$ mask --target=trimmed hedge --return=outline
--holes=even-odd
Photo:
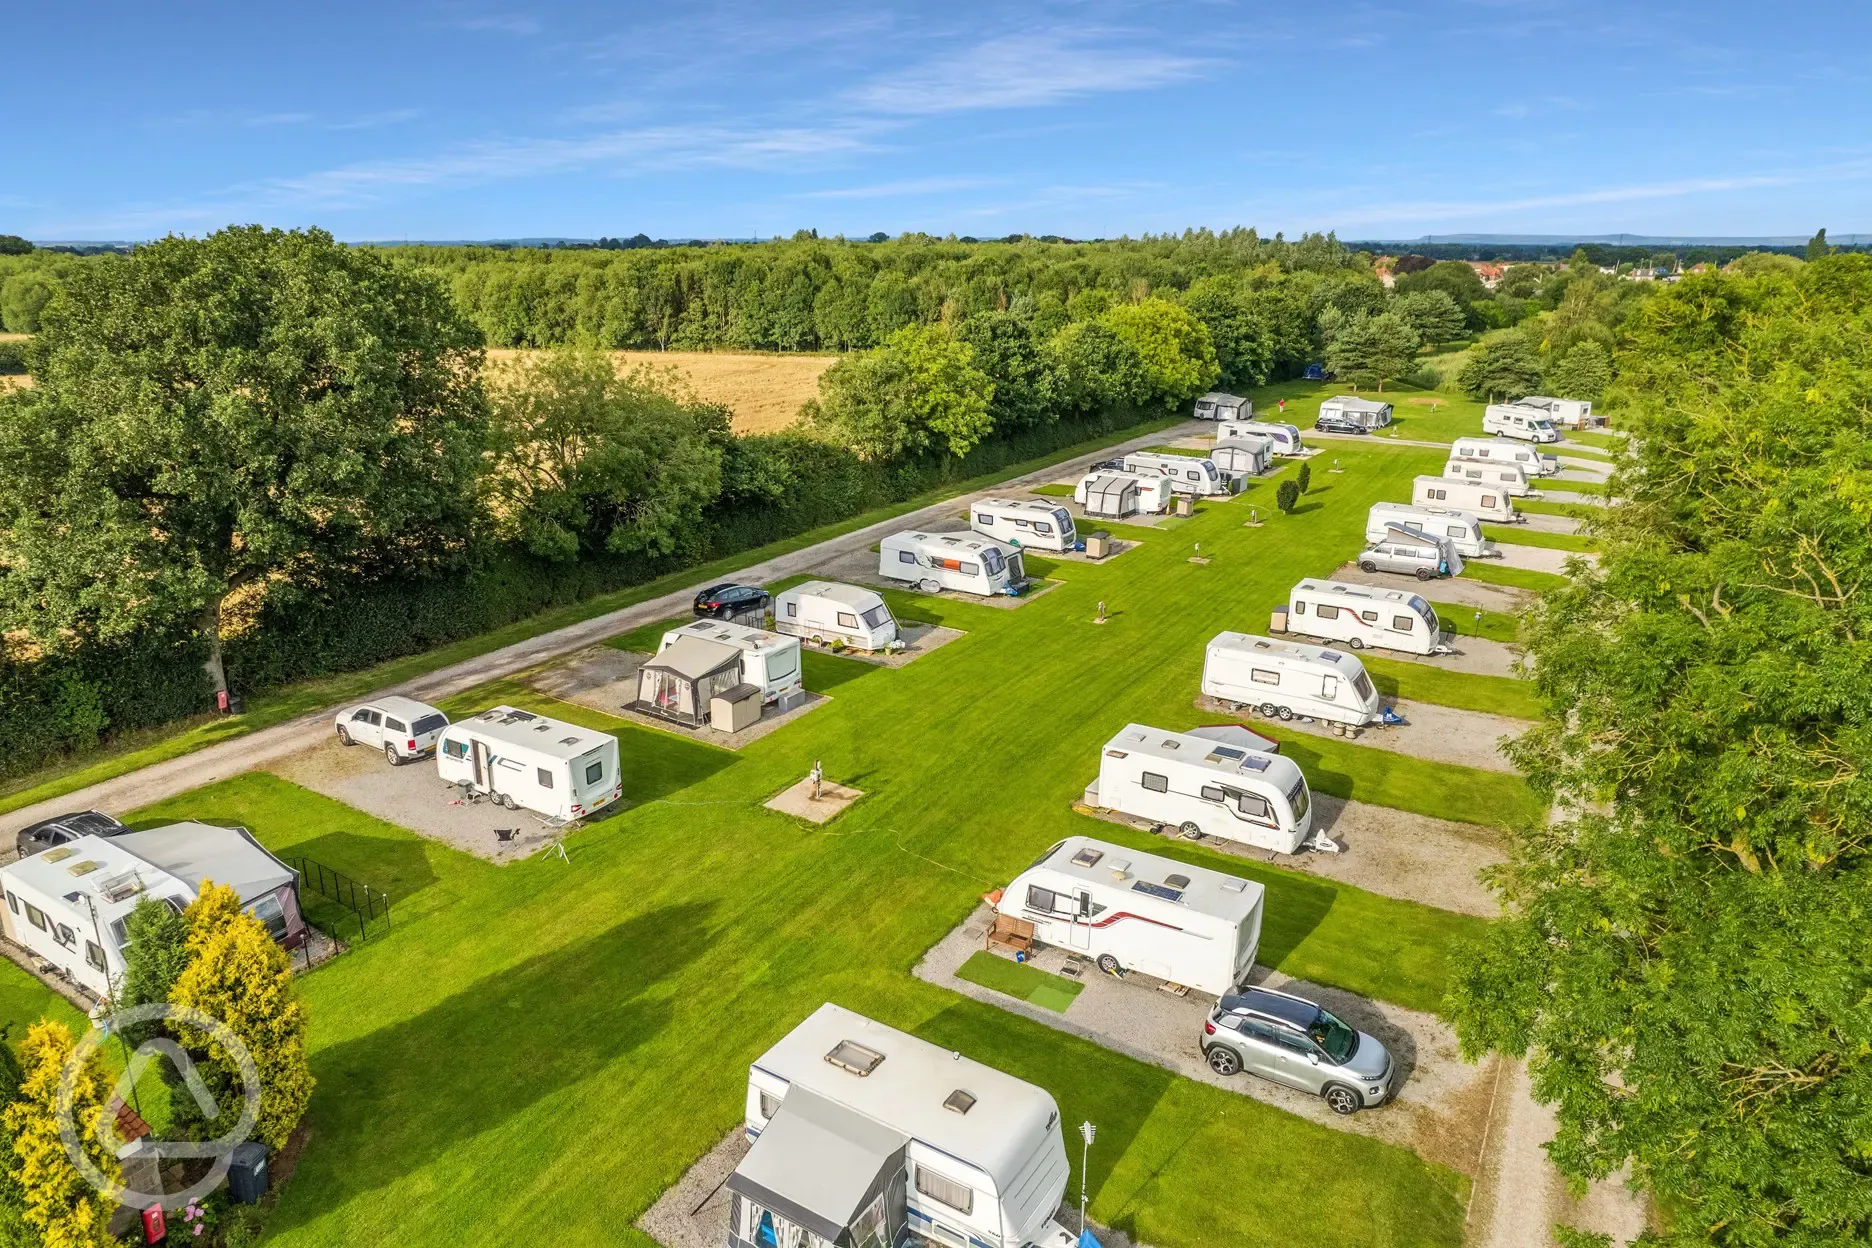
[[[28,659],[0,654],[0,743],[0,778],[25,774],[73,751],[91,748],[113,733],[150,727],[204,711],[209,706],[209,683],[202,667],[207,647],[197,636],[117,646],[97,646],[79,652]]]

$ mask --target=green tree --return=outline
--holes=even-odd
[[[1822,226],[1806,245],[1805,256],[1806,260],[1813,261],[1824,258],[1829,255],[1831,250],[1826,237],[1826,229]]]
[[[1777,252],[1749,252],[1738,257],[1725,266],[1725,271],[1738,276],[1756,277],[1774,273],[1791,272],[1800,268],[1803,262],[1800,258]]]
[[[130,944],[124,949],[125,972],[118,986],[116,1006],[125,1009],[169,1000],[171,990],[191,957],[187,948],[188,926],[184,918],[168,905],[144,895],[124,922]],[[126,1027],[125,1038],[133,1047],[161,1031],[160,1025],[153,1022]]]
[[[1291,514],[1298,502],[1300,495],[1300,489],[1294,480],[1288,479],[1280,482],[1276,492],[1276,504],[1280,511],[1287,514]]]
[[[231,592],[277,577],[317,579],[349,572],[421,569],[451,555],[469,524],[486,420],[479,337],[438,282],[372,253],[343,247],[320,231],[282,233],[250,226],[194,240],[175,237],[73,272],[46,314],[36,358],[35,386],[0,402],[0,629],[22,629],[50,647],[90,636],[110,640],[193,621],[210,642],[209,676],[222,689],[222,604]]]
[[[1299,494],[1303,495],[1309,492],[1311,483],[1310,466],[1307,462],[1302,462],[1295,478],[1295,483]]]
[[[1205,327],[1188,309],[1158,297],[1111,308],[1100,320],[1138,353],[1144,389],[1143,402],[1174,408],[1211,388],[1219,375],[1215,350]]]
[[[1563,397],[1596,401],[1602,399],[1613,377],[1611,356],[1599,342],[1586,341],[1579,343],[1563,354],[1551,358],[1546,367],[1543,386],[1545,392]]]
[[[819,397],[806,405],[806,422],[828,440],[838,442],[865,459],[883,459],[938,447],[954,457],[965,455],[993,429],[989,410],[995,387],[987,375],[975,366],[972,347],[955,339],[945,325],[909,325],[893,333],[879,349],[841,360],[821,376]]]
[[[1431,289],[1412,292],[1399,298],[1395,310],[1424,343],[1436,344],[1450,341],[1461,336],[1466,324],[1465,310],[1444,289]]]
[[[1471,349],[1467,360],[1457,375],[1457,386],[1472,399],[1489,402],[1535,393],[1541,382],[1542,375],[1538,353],[1519,332],[1510,332],[1489,339]]]
[[[993,311],[973,315],[960,326],[957,337],[972,349],[975,366],[993,379],[993,393],[988,410],[994,430],[1006,432],[1054,423],[1059,417],[1057,381],[1052,364],[1035,334],[1031,300],[1023,310]]]
[[[35,245],[21,236],[9,234],[0,234],[0,255],[22,255],[32,253],[35,249]]]
[[[1271,328],[1256,305],[1256,298],[1237,281],[1222,277],[1206,277],[1193,284],[1183,297],[1183,303],[1207,330],[1215,351],[1220,385],[1234,390],[1251,389],[1268,382],[1275,366],[1276,346]]]
[[[1346,322],[1334,335],[1326,353],[1326,363],[1341,379],[1359,385],[1374,385],[1382,389],[1383,382],[1408,372],[1421,343],[1416,331],[1397,313],[1385,313],[1378,316],[1361,316]]]
[[[13,1132],[7,1121],[6,1110],[24,1097],[25,1073],[4,1029],[0,1029],[0,1248],[38,1248],[38,1239],[25,1219],[25,1192],[20,1180],[18,1155],[15,1148]]]
[[[18,333],[36,333],[40,330],[43,311],[60,289],[58,282],[43,272],[29,270],[9,276],[0,287],[0,320],[8,331]]]
[[[1143,365],[1136,348],[1101,321],[1075,321],[1062,328],[1046,345],[1054,367],[1060,399],[1071,412],[1092,413],[1116,406],[1141,404],[1147,394]]]
[[[668,554],[701,526],[704,508],[720,493],[722,446],[730,437],[727,413],[677,392],[674,380],[642,367],[620,377],[609,353],[561,346],[514,366],[496,384],[493,395],[491,490],[500,502],[496,510],[515,538],[535,555],[566,560],[596,552]]]
[[[108,1196],[94,1188],[71,1160],[60,1134],[61,1101],[75,1128],[84,1154],[99,1174],[114,1183],[118,1172],[116,1157],[98,1140],[97,1129],[104,1112],[110,1084],[95,1051],[68,1076],[67,1070],[76,1048],[71,1031],[62,1023],[42,1020],[29,1028],[23,1048],[25,1077],[19,1096],[0,1112],[17,1160],[16,1174],[23,1200],[23,1220],[43,1248],[116,1248],[118,1241],[108,1233],[108,1221],[115,1206]]]
[[[1872,886],[1872,668],[1866,642],[1872,629],[1872,505],[1872,259],[1837,255],[1767,278],[1694,277],[1647,300],[1618,363],[1634,461],[1618,477],[1620,499],[1596,525],[1600,556],[1524,618],[1523,639],[1547,718],[1508,748],[1537,791],[1559,801],[1560,820],[1520,829],[1498,880],[1508,908],[1464,963],[1451,1003],[1465,1050],[1529,1054],[1536,1097],[1557,1107],[1553,1160],[1573,1178],[1603,1177],[1625,1167],[1670,1204],[1671,1243],[1746,1248],[1865,1243],[1872,1230],[1872,962],[1865,937]]]
[[[1447,260],[1437,262],[1424,270],[1399,276],[1394,285],[1395,292],[1401,297],[1419,292],[1437,290],[1446,293],[1460,305],[1467,314],[1474,305],[1490,298],[1487,288],[1480,277],[1470,265],[1461,261]]]

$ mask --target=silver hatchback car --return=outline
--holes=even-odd
[[[1423,582],[1449,574],[1449,566],[1437,545],[1402,542],[1380,541],[1366,548],[1358,557],[1358,565],[1362,571],[1369,573],[1380,571],[1412,575]]]
[[[1335,1113],[1350,1114],[1363,1107],[1381,1105],[1392,1095],[1395,1066],[1386,1047],[1373,1037],[1349,1026],[1319,1005],[1292,995],[1259,987],[1223,996],[1205,1023],[1201,1045],[1206,1060],[1213,1071],[1226,1077],[1244,1071],[1321,1096]]]

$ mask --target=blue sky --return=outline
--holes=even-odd
[[[1777,234],[1872,232],[1871,6],[1710,0],[1678,7],[1583,0],[1441,0],[1404,6],[1320,0],[1305,5],[1068,3],[816,4],[323,3],[307,5],[213,3],[22,5],[10,12],[7,92],[14,111],[0,165],[0,230],[46,239],[142,238],[245,222],[324,226],[345,239],[560,236],[759,237],[811,227],[824,234],[914,230],[987,236],[1019,231],[1088,237],[1246,224],[1268,232],[1336,229],[1342,237],[1411,238],[1427,232]]]

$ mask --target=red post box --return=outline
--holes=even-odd
[[[229,709],[229,695],[227,690],[223,689],[217,691],[216,696],[217,709],[225,714]]]
[[[159,1203],[142,1210],[142,1221],[146,1244],[158,1244],[166,1238],[166,1222],[163,1208]]]

